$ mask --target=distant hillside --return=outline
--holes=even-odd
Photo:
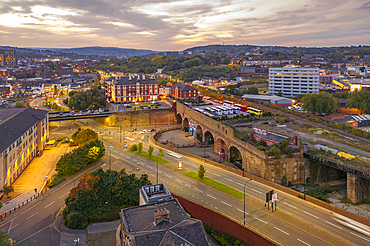
[[[198,46],[189,48],[183,51],[193,51],[191,52],[198,51],[213,52],[215,51],[220,52],[239,51],[250,51],[255,49],[259,46],[255,45],[250,45],[246,44],[248,45],[214,45]]]
[[[118,58],[126,58],[134,56],[140,56],[149,54],[153,53],[157,53],[156,51],[148,50],[135,49],[131,49],[112,47],[106,47],[94,46],[92,47],[71,48],[67,49],[51,49],[53,50],[61,52],[71,53],[75,53],[81,55],[94,55],[107,58],[111,57]]]

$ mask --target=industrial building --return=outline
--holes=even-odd
[[[291,106],[293,102],[293,100],[291,99],[278,96],[259,95],[247,94],[241,96],[246,99],[259,101],[262,102],[268,103],[281,106],[283,105],[287,106]]]

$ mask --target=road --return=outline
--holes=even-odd
[[[264,207],[265,192],[271,190],[271,188],[251,180],[246,186],[246,224],[268,235],[282,244],[289,245],[366,245],[370,244],[370,239],[337,223],[333,218],[331,212],[278,191],[278,211],[273,214]],[[229,216],[242,222],[244,213],[243,201],[216,190],[185,176],[185,172],[198,170],[199,164],[206,165],[206,176],[242,192],[247,179],[224,170],[201,162],[197,160],[185,157],[180,158],[184,165],[184,170],[178,171],[177,166],[178,158],[171,156],[167,150],[165,158],[172,163],[158,166],[160,181],[165,183],[171,192],[184,198]],[[11,237],[16,240],[15,245],[57,245],[58,233],[52,228],[52,222],[57,211],[63,206],[65,197],[73,186],[73,181],[71,180],[52,189],[25,210],[21,209],[14,214],[14,219],[9,216],[0,228],[10,233]],[[112,169],[119,170],[131,164],[131,169],[135,170],[139,161],[139,170],[148,173],[151,181],[155,183],[157,164],[127,151],[123,151],[118,141],[113,142],[111,138],[106,138],[104,141],[107,151],[111,153],[112,159],[112,165],[97,164],[89,169],[101,166],[105,168],[112,167]],[[147,134],[138,134],[135,139],[144,141],[144,150],[152,142]],[[94,128],[101,130],[95,123]],[[155,147],[154,155],[159,149]]]
[[[308,228],[311,224],[343,239],[358,245],[365,245],[370,243],[370,239],[339,224],[335,221],[331,212],[313,205],[305,201],[300,200],[292,196],[279,191],[279,209],[310,224],[299,228]],[[235,174],[191,158],[183,156],[181,160],[186,168],[190,171],[197,172],[200,164],[206,166],[207,172],[206,176],[235,189],[243,192],[243,184],[248,180]],[[170,182],[168,185],[172,193],[173,189],[170,187],[175,187],[175,192],[187,199],[192,200],[206,206],[210,206],[212,200],[202,199],[210,204],[208,204],[198,197],[207,198],[205,191],[200,189],[204,193],[198,191],[198,195],[193,189],[193,192],[184,194],[181,191],[180,186],[184,187],[188,192],[190,187],[175,181],[177,179],[181,181],[187,179],[188,184],[195,181],[176,173],[176,170],[164,172],[166,182]],[[265,193],[272,189],[265,185],[253,181],[248,184],[246,192],[249,196],[256,198],[259,203],[263,206],[265,198]],[[129,152],[123,152],[118,147],[112,155],[118,158],[123,159],[127,158],[126,155],[131,155],[130,160],[146,163],[150,163],[145,159],[141,159]],[[222,203],[216,206],[220,210],[237,219],[244,214],[232,213],[229,214],[230,207]],[[144,149],[147,149],[150,144],[154,146],[147,134],[144,135],[138,134],[135,139],[144,142]],[[239,206],[231,203],[238,203],[227,196],[223,201],[237,208],[235,212],[242,207],[241,201],[239,201]],[[175,167],[179,159],[175,157],[168,155],[168,151],[165,151],[167,154],[165,159],[171,161]],[[155,171],[153,166],[144,166],[142,168],[151,175]],[[102,130],[101,126],[91,123],[95,130]],[[213,202],[217,202],[219,199],[217,194],[208,194],[216,198]],[[327,232],[322,238],[328,238]],[[155,147],[154,155],[159,150]],[[209,190],[209,187],[202,187],[206,190]],[[114,148],[111,144],[106,146]],[[284,221],[284,224],[289,223],[289,221]],[[312,244],[317,245],[318,241]],[[196,187],[202,185],[198,183]],[[220,196],[225,196],[222,192]],[[289,231],[294,229],[290,227]]]

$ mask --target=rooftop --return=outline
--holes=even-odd
[[[38,122],[44,119],[47,115],[48,111],[36,109],[28,108],[10,108],[8,109],[0,109],[0,153],[1,153],[17,140],[20,137],[30,128]]]
[[[114,85],[126,85],[131,84],[136,85],[137,83],[142,84],[160,84],[154,80],[148,77],[145,77],[145,75],[139,76],[135,76],[121,77],[118,81],[114,82]]]

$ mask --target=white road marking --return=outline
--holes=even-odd
[[[173,177],[167,174],[164,175],[170,178],[171,178]]]
[[[199,192],[204,193],[204,192],[196,188],[193,188]]]
[[[352,232],[349,232],[352,234],[360,238],[370,242],[370,240],[364,237],[362,237]]]
[[[208,194],[206,195],[214,199],[218,199]]]
[[[239,211],[243,213],[244,213],[244,211],[240,210],[242,209],[236,209]],[[245,212],[245,213],[245,214],[249,215],[249,213]]]
[[[340,229],[343,229],[339,226],[334,224],[327,221],[325,222]]]
[[[251,190],[252,190],[258,193],[262,194],[263,193],[259,191],[252,188]]]
[[[48,228],[49,227],[50,227],[54,224],[51,224],[38,231],[29,236],[18,242],[13,245],[17,245],[21,243],[35,235]]]
[[[288,235],[290,234],[276,227],[273,227],[283,233],[286,233],[284,234]]]
[[[14,220],[15,219],[12,219],[8,230],[8,235],[10,233],[11,227]]]
[[[10,229],[13,229],[19,225],[21,223],[19,223],[17,224]]]
[[[44,209],[48,207],[54,203],[56,202],[54,201],[52,202],[46,206],[45,205]]]
[[[297,238],[298,241],[308,246],[312,246],[311,245]]]
[[[183,182],[177,179],[174,179],[177,181],[181,183]]]
[[[152,169],[154,168],[150,166],[146,166],[149,167],[151,169]]]
[[[291,205],[285,202],[284,201],[285,204],[296,209],[298,208],[296,207]]]
[[[234,181],[230,179],[225,177],[225,179],[231,182],[235,182]]]
[[[237,182],[238,185],[245,186],[242,184]]]
[[[60,199],[68,194],[70,192],[68,192],[63,195],[58,198]]]
[[[305,213],[309,215],[318,219],[318,217],[305,211],[302,211]]]
[[[185,184],[186,186],[191,187],[189,184]]]
[[[268,224],[268,223],[256,217],[254,218],[262,222],[263,223]]]
[[[215,173],[211,173],[219,177],[221,177],[221,175]]]
[[[230,207],[233,207],[231,205],[225,202],[222,201],[220,202]]]
[[[33,214],[27,218],[25,219],[28,220],[29,219],[38,213],[39,212],[37,212]]]

